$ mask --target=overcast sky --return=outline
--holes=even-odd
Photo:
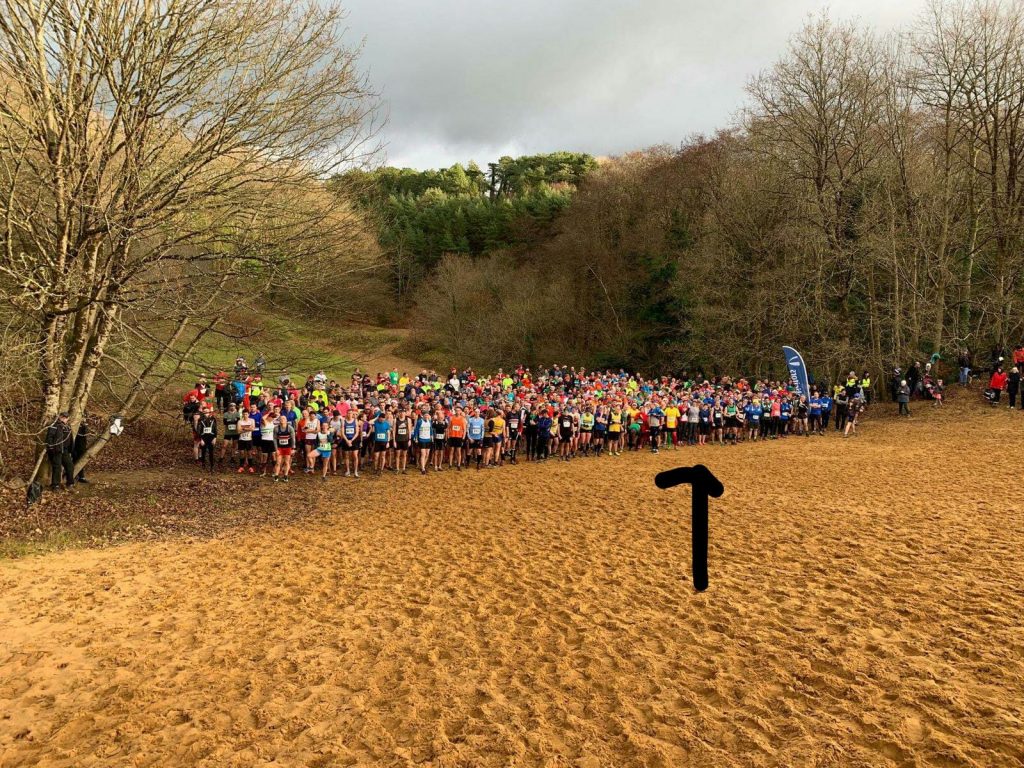
[[[855,18],[884,32],[914,19],[925,0],[619,0],[341,0],[348,11],[349,41],[365,40],[362,67],[384,100],[388,121],[382,133],[388,164],[421,168],[439,167],[474,160],[482,164],[497,157],[564,150],[612,155],[657,144],[677,144],[689,136],[727,126],[743,103],[746,80],[778,58],[808,15],[827,6],[834,17]]]

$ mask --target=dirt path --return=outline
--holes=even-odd
[[[654,472],[695,460],[689,451],[440,475],[264,486],[239,500],[272,510],[294,503],[309,505],[309,520],[202,541],[174,541],[59,554],[0,565],[0,766],[583,766],[1011,766],[1024,764],[1024,517],[1015,475],[1024,416],[962,405],[940,415],[918,408],[913,422],[876,421],[857,440],[799,439],[699,452],[728,489],[711,507],[711,589],[698,596],[689,585],[688,493],[654,489]]]

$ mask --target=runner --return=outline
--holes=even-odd
[[[277,417],[271,408],[269,406],[261,413],[260,426],[260,436],[261,452],[260,459],[261,477],[267,476],[268,469],[268,465],[274,461],[274,456],[276,453],[276,447],[274,437],[274,432]]]
[[[720,445],[724,445],[725,427],[725,409],[720,399],[716,397],[712,410],[712,420],[713,436],[712,443],[716,442]]]
[[[502,438],[504,433],[505,424],[500,411],[496,409],[489,409],[487,413],[483,443],[483,467],[488,468],[496,465],[500,459]]]
[[[809,407],[807,398],[801,394],[797,403],[796,412],[796,418],[798,434],[809,436],[808,425],[808,421]]]
[[[255,469],[253,462],[252,453],[254,445],[254,434],[257,428],[257,423],[250,415],[248,409],[243,409],[237,425],[238,429],[238,439],[237,444],[239,456],[239,464],[237,473],[241,474],[247,470],[249,474],[255,474]]]
[[[827,393],[827,389],[819,396],[820,410],[820,418],[818,432],[819,435],[824,436],[830,423],[833,404],[833,400]],[[863,405],[866,407],[869,402],[869,399],[865,393]]]
[[[859,394],[854,396],[851,400],[849,407],[848,415],[844,431],[844,437],[856,436],[856,429],[858,418],[864,409],[864,403]]]
[[[617,404],[612,407],[609,417],[608,434],[608,443],[609,453],[613,456],[621,456],[622,442],[623,414],[620,406]]]
[[[208,468],[210,473],[214,473],[214,451],[217,435],[217,424],[212,406],[204,409],[197,419],[196,426],[196,431],[200,441],[200,463]]]
[[[485,419],[480,416],[480,409],[474,408],[471,416],[468,420],[467,430],[468,444],[468,460],[476,459],[476,470],[480,469],[483,456],[483,446],[485,434]]]
[[[694,396],[685,405],[685,425],[687,429],[687,439],[686,444],[693,446],[698,444],[700,433],[700,420],[701,406]]]
[[[448,429],[448,420],[441,405],[437,405],[435,409],[431,423],[433,435],[433,440],[431,456],[433,466],[436,472],[442,470],[446,452],[447,437]]]
[[[420,412],[418,417],[414,426],[414,437],[416,442],[417,458],[418,466],[422,474],[426,474],[433,441],[433,429],[431,421],[428,415],[429,411],[425,407]]]
[[[711,434],[712,430],[712,408],[710,404],[702,402],[699,407],[698,413],[699,427],[699,431],[698,444],[702,446],[706,444],[708,438]]]
[[[373,465],[377,475],[382,474],[387,456],[388,451],[392,444],[392,425],[384,410],[380,410],[373,424]]]
[[[304,473],[311,474],[315,472],[315,465],[318,454],[317,450],[318,436],[320,429],[320,422],[312,409],[308,408],[301,412],[302,416],[297,425],[297,434],[302,434],[303,444],[303,451],[305,462]]]
[[[594,413],[594,422],[592,439],[592,443],[595,455],[600,456],[606,444],[609,422],[608,409],[603,405],[599,405]]]
[[[413,430],[413,423],[406,408],[403,408],[398,412],[394,427],[394,437],[396,458],[395,469],[402,474],[406,474]]]
[[[570,455],[572,459],[576,457],[579,449],[580,433],[580,415],[579,410],[575,407],[570,407],[570,412],[572,420],[572,431]]]
[[[679,433],[681,410],[673,400],[664,410],[664,431],[665,447],[674,450],[678,450],[678,445],[681,437]]]
[[[651,447],[651,452],[655,454],[659,453],[660,441],[662,428],[665,418],[665,414],[656,400],[647,413],[648,430]]]
[[[448,461],[449,468],[453,467],[459,472],[465,463],[465,447],[468,424],[464,410],[461,406],[457,406],[449,420],[447,433]]]
[[[589,455],[590,447],[593,435],[595,423],[595,416],[593,406],[588,404],[579,416],[579,449],[583,456]]]
[[[628,443],[627,450],[639,451],[643,426],[642,419],[639,411],[635,409],[631,409],[627,414],[627,435]]]
[[[230,453],[232,462],[238,462],[238,443],[239,431],[238,424],[241,417],[234,402],[228,402],[226,411],[222,414],[222,419],[224,426],[224,438],[221,444],[219,463],[223,467],[226,454]]]
[[[771,399],[770,404],[769,427],[769,438],[773,440],[777,439],[779,433],[781,418],[781,399],[777,397]]]
[[[572,415],[566,408],[559,416],[558,422],[559,428],[558,436],[560,449],[559,454],[560,461],[569,461],[572,446],[573,428],[573,422]]]
[[[353,476],[359,478],[360,453],[360,446],[362,429],[356,410],[351,408],[342,423],[341,439],[343,456],[345,467],[345,477]]]
[[[525,419],[525,424],[523,432],[525,440],[526,458],[528,462],[535,461],[538,457],[537,452],[538,436],[539,426],[538,428],[539,415],[537,407],[535,405],[528,409]]]
[[[745,439],[746,414],[745,410],[747,399],[737,401],[736,410],[734,416],[735,427],[733,445],[737,444]]]
[[[807,402],[808,406],[808,419],[807,426],[809,435],[819,431],[821,414],[821,405],[820,398],[816,390],[812,390],[811,395]]]
[[[552,455],[560,455],[561,414],[560,410],[553,405],[548,408],[551,419],[549,431],[549,453]]]
[[[737,441],[737,433],[740,428],[741,424],[739,417],[739,409],[733,402],[731,398],[728,398],[724,409],[725,415],[725,435],[729,440],[731,444],[735,445]]]
[[[373,431],[374,411],[368,404],[361,413],[359,418],[360,428],[360,461],[362,465],[369,465],[372,471],[373,465],[373,439],[372,435]]]
[[[511,409],[508,413],[507,422],[508,442],[506,448],[511,464],[517,464],[517,454],[522,434],[527,416],[526,410],[520,405]]]
[[[316,446],[322,466],[321,478],[326,481],[328,472],[330,470],[335,436],[331,429],[329,422],[325,420],[320,425],[320,430],[317,435],[317,442]]]
[[[332,447],[329,459],[330,469],[332,475],[337,475],[339,454],[342,452],[342,430],[343,420],[339,408],[331,409],[328,425],[331,437]]]
[[[275,464],[273,472],[274,483],[280,480],[288,483],[292,468],[292,455],[296,445],[295,431],[289,422],[287,416],[282,414],[273,428],[272,443],[275,447]]]

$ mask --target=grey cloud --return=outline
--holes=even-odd
[[[474,158],[483,163],[504,153],[544,152],[564,149],[611,155],[660,143],[675,144],[692,134],[726,126],[743,103],[745,82],[784,51],[787,40],[808,15],[825,6],[818,0],[729,0],[690,2],[666,0],[517,0],[501,2],[497,0],[346,0],[351,42],[366,38],[362,64],[385,99],[390,117],[384,132],[388,163],[418,167],[441,166]],[[913,18],[924,0],[893,4],[887,0],[840,0],[828,4],[834,16],[854,17],[884,31]]]

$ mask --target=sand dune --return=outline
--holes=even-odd
[[[0,565],[0,761],[2,766],[645,766],[1024,766],[1024,506],[1017,480],[1024,416],[971,405],[936,414],[919,407],[913,422],[875,421],[856,439],[820,438],[484,471],[353,482],[298,481],[287,488],[264,486],[252,504],[310,506],[306,522],[199,541],[180,540],[60,554]],[[657,491],[653,474],[697,458],[724,480],[726,495],[711,502],[710,590],[697,595],[690,584],[688,490]]]

